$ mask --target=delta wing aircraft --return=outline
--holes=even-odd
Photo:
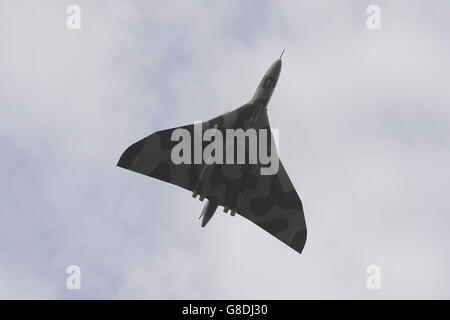
[[[122,155],[117,165],[124,168],[188,189],[194,198],[199,196],[200,201],[207,199],[201,215],[203,228],[210,220],[218,206],[223,206],[225,214],[229,211],[233,217],[237,213],[251,221],[301,254],[305,244],[307,233],[302,203],[278,156],[274,137],[270,129],[267,111],[268,103],[276,86],[282,66],[282,54],[269,68],[263,77],[252,99],[241,107],[204,122],[156,132],[130,146]],[[239,139],[237,133],[244,133],[244,139]],[[230,138],[224,143],[220,140],[225,137]],[[268,155],[272,163],[267,162]]]

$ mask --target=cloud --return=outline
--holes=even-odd
[[[449,186],[449,95],[447,87],[450,64],[444,0],[426,8],[419,2],[379,2],[382,14],[382,30],[369,32],[365,26],[367,2],[264,2],[176,1],[171,3],[80,1],[83,29],[69,32],[65,26],[66,4],[47,1],[36,3],[13,1],[1,3],[0,48],[0,109],[0,144],[4,155],[1,168],[0,296],[6,298],[362,298],[449,298],[447,269],[449,264],[447,197]],[[114,167],[121,153],[130,144],[155,131],[207,119],[244,104],[250,98],[263,73],[283,48],[287,48],[280,80],[268,109],[272,127],[280,129],[280,156],[304,203],[309,239],[301,256],[240,216],[231,218],[219,211],[204,231],[197,221],[202,205],[182,189]],[[66,266],[78,263],[82,271],[82,291],[70,291],[65,288]],[[377,263],[382,270],[382,291],[366,290],[366,266]]]

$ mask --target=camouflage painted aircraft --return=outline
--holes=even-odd
[[[301,254],[305,244],[307,233],[302,203],[281,162],[278,165],[278,173],[271,175],[262,175],[259,169],[264,166],[260,161],[255,164],[246,163],[240,164],[196,163],[192,151],[190,163],[175,164],[171,157],[172,150],[179,141],[173,141],[172,133],[177,129],[181,128],[186,129],[193,137],[198,133],[192,124],[186,126],[159,131],[131,145],[122,155],[117,165],[124,168],[177,185],[192,192],[194,198],[199,196],[200,201],[207,200],[201,215],[203,228],[210,220],[218,206],[224,206],[224,212],[230,211],[232,216],[237,213],[251,221]],[[246,130],[250,128],[270,130],[267,112],[267,106],[277,83],[282,65],[281,56],[269,68],[262,79],[251,101],[233,111],[201,123],[201,131],[205,132],[209,128],[215,128],[225,134],[225,129],[239,129]],[[268,146],[268,153],[277,152],[273,134],[268,134],[266,138]],[[249,148],[244,141],[244,145],[233,146],[235,150],[243,147],[247,158],[249,154]],[[205,148],[206,142],[202,140],[201,147]],[[230,148],[227,141],[225,149]]]

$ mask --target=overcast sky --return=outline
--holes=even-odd
[[[0,298],[147,298],[205,299],[246,298],[288,299],[301,298],[450,298],[450,202],[450,26],[448,1],[272,1],[34,1],[0,0]],[[205,229],[200,228],[201,203],[181,188],[116,167],[120,155],[129,145],[158,130],[212,118],[248,102],[267,67],[278,57],[284,47],[283,70],[268,109],[272,127],[280,130],[280,156],[302,200],[308,229],[308,240],[301,256],[243,217],[231,217],[219,210]],[[66,267],[73,264],[81,266],[82,290],[66,289]],[[66,29],[66,8],[72,4],[81,6],[81,30]],[[373,3],[381,7],[381,30],[366,29],[367,7]],[[381,290],[366,289],[367,267],[375,264],[381,268]]]

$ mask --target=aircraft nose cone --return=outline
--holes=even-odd
[[[251,101],[257,101],[258,99],[261,104],[261,100],[266,106],[270,99],[276,85],[281,71],[282,63],[281,59],[277,59],[267,70],[258,87]]]
[[[278,79],[279,76],[281,71],[282,63],[281,59],[277,59],[269,68],[267,72],[267,76],[268,75],[276,79]]]

